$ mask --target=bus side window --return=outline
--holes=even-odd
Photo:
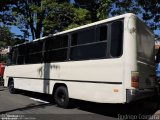
[[[111,25],[111,48],[110,53],[112,57],[120,57],[122,53],[123,39],[123,22],[121,21],[116,21],[117,22],[113,22]]]
[[[18,55],[17,60],[17,64],[24,64],[25,52],[25,45],[22,45],[17,47],[18,49]]]
[[[61,48],[68,47],[68,35],[62,35],[64,36],[60,36],[50,37],[46,39],[45,50],[47,51]]]
[[[42,61],[42,55],[43,41],[38,41],[31,43],[27,45],[25,46],[27,46],[25,52],[25,62],[26,64],[41,63]]]
[[[13,63],[12,62],[13,52],[13,48],[11,48],[10,52],[8,54],[7,65],[12,65]]]
[[[64,35],[62,36],[58,35],[56,36],[47,38],[46,41],[45,46],[44,61],[46,63],[54,62],[55,61],[66,61],[67,59],[68,42],[68,35]]]
[[[105,25],[106,26],[102,26],[95,29],[96,28],[92,28],[85,30],[80,31],[76,33],[73,33],[71,37],[71,41],[70,58],[72,60],[83,60],[96,59],[100,59],[106,57],[107,44],[106,39],[107,41],[107,26]],[[98,39],[97,41],[96,37],[97,35]],[[98,31],[95,30],[97,29]],[[98,34],[95,34],[96,33]]]
[[[17,64],[17,57],[18,51],[16,46],[14,49],[13,47],[12,60],[12,64]]]
[[[100,31],[99,36],[99,41],[103,41],[107,40],[107,26],[105,24],[104,26],[100,26],[99,29],[99,33]]]
[[[71,45],[71,46],[80,45],[88,43],[96,42],[95,35],[95,29],[94,28],[90,28],[86,30],[82,30],[72,34]]]

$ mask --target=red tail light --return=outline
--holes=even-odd
[[[132,71],[131,74],[131,87],[138,88],[139,86],[139,73],[135,71]]]
[[[4,64],[2,63],[0,63],[0,77],[2,77],[4,73]]]

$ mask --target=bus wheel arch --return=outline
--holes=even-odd
[[[9,88],[9,84],[10,82],[14,82],[14,81],[12,77],[9,77],[8,80],[8,85],[7,85]]]
[[[54,86],[53,91],[53,95],[55,103],[60,107],[65,108],[66,108],[70,107],[71,103],[72,100],[69,98],[69,95],[67,85],[63,83],[56,83]]]
[[[11,94],[15,94],[16,93],[16,89],[14,87],[14,79],[13,78],[9,78],[8,81],[8,85],[9,91]]]

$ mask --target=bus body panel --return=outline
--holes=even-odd
[[[125,18],[125,23],[126,23],[124,27],[124,49],[123,47],[124,51],[124,67],[125,71],[124,76],[124,81],[125,81],[124,83],[125,89],[136,89],[131,87],[131,72],[133,71],[137,71],[137,59],[136,46],[137,48],[136,43],[136,32],[134,31],[132,32],[133,29],[136,28],[136,24],[135,19],[136,21],[136,16],[134,15],[132,15]]]
[[[90,101],[100,103],[125,103],[126,101],[126,97],[124,95],[125,90],[123,89],[123,85],[121,84],[122,85],[110,84],[104,84],[88,83],[81,84],[77,83],[71,84],[68,83],[69,89],[68,88],[69,94],[71,97],[72,98],[88,101]]]
[[[115,60],[109,59],[98,60],[78,61],[70,62],[54,63],[36,64],[28,65],[24,65],[14,66],[10,66],[6,68],[9,74],[6,73],[7,78],[6,79],[9,77],[13,78],[15,83],[15,88],[19,89],[23,89],[25,90],[51,94],[53,93],[53,88],[55,83],[64,83],[67,85],[69,93],[69,97],[72,98],[84,100],[89,101],[104,103],[124,103],[126,99],[125,98],[125,91],[123,88],[123,73],[124,75],[123,66],[123,62],[122,58],[118,58],[120,59],[113,59]],[[17,72],[10,72],[17,68]],[[7,83],[4,85],[7,86]],[[115,64],[110,64],[113,63]],[[76,77],[79,76],[78,78]]]

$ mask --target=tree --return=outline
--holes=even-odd
[[[103,19],[113,16],[129,12],[142,16],[143,20],[154,30],[159,29],[160,23],[160,1],[158,0],[102,0],[74,0],[75,2],[71,4],[69,0],[19,0],[15,1],[15,0],[14,1],[6,3],[4,6],[0,8],[0,19],[4,24],[9,26],[14,25],[18,26],[19,29],[23,32],[23,36],[25,37],[32,36],[32,39],[40,38],[40,37],[55,33],[64,30],[68,29]]]
[[[48,0],[43,2],[43,6],[45,10],[45,17],[43,21],[44,33],[48,34],[51,33],[55,33],[55,32],[64,30],[75,27],[81,25],[86,24],[90,22],[89,19],[89,15],[87,10],[85,9],[75,7],[74,5],[66,2],[62,3],[54,2]]]
[[[160,30],[160,1],[158,0],[138,0],[139,5],[143,8],[144,12],[143,13],[143,18],[146,22],[147,20],[147,23],[153,30],[158,29]]]
[[[147,25],[153,30],[160,29],[159,24],[160,26],[160,1],[158,0],[120,0],[122,1],[118,1],[114,2],[114,9],[111,10],[111,14],[114,15],[121,14],[129,12],[134,13],[138,15],[142,16],[143,21],[146,22]]]
[[[23,32],[25,37],[27,37],[31,34],[33,39],[39,38],[43,36],[67,29],[69,26],[69,28],[87,23],[88,16],[88,11],[84,9],[80,8],[76,8],[74,5],[69,3],[69,0],[17,0],[10,4],[10,3],[6,5],[2,11],[3,11],[2,16],[4,13],[8,16],[6,18],[2,17],[2,22],[7,23],[7,21],[11,25],[16,25]],[[13,20],[9,19],[7,18],[12,18],[13,16]],[[9,9],[9,12],[5,12],[8,11]]]
[[[100,6],[101,2],[98,0],[75,0],[75,5],[78,7],[88,10],[90,15],[90,21],[93,22],[100,20],[99,19],[99,17],[97,13],[98,13],[98,10]]]
[[[8,46],[12,46],[16,44],[24,42],[24,40],[21,40],[17,38],[14,38],[14,34],[9,31],[11,30],[7,27],[6,26],[2,26],[1,28],[0,26],[0,50],[6,48]],[[5,55],[1,55],[0,53],[0,61],[6,61],[7,59],[7,54]]]
[[[5,27],[0,27],[0,47],[3,47],[12,45],[12,41],[13,33],[12,34],[9,30],[9,28]]]
[[[142,16],[143,21],[153,30],[160,30],[160,1],[158,0],[75,0],[76,4],[81,7],[86,8],[90,13],[92,17],[91,16],[92,21],[95,21],[107,18],[108,17],[114,16],[126,13],[133,13],[137,15]]]

